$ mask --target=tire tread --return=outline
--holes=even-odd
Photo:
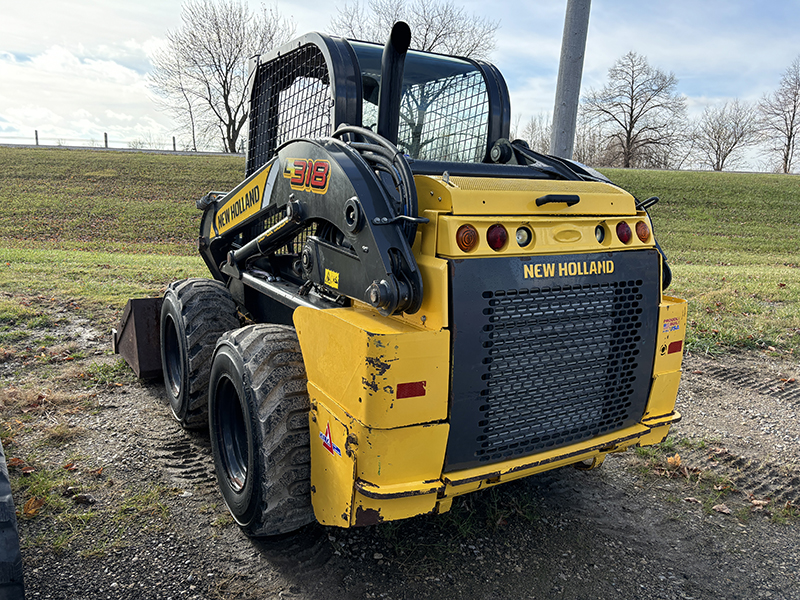
[[[188,364],[187,382],[188,405],[183,419],[178,419],[186,429],[201,429],[208,426],[208,385],[212,359],[217,341],[224,332],[236,329],[240,326],[235,303],[228,290],[221,282],[212,279],[194,278],[174,282],[170,284],[165,295],[173,294],[179,306],[185,329]]]
[[[259,429],[263,444],[261,456],[267,476],[257,483],[261,489],[262,503],[254,520],[245,530],[248,535],[255,537],[270,536],[294,531],[314,520],[310,488],[310,438],[308,420],[309,402],[306,374],[297,337],[293,327],[277,324],[256,324],[223,334],[217,345],[227,343],[239,350],[244,361],[246,384],[251,385],[257,405],[257,416],[253,425]]]

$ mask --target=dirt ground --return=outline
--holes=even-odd
[[[560,469],[457,500],[451,513],[353,530],[313,527],[275,541],[248,540],[232,522],[217,491],[207,433],[183,432],[168,414],[161,385],[134,380],[108,352],[108,335],[64,313],[58,341],[39,346],[34,338],[0,355],[0,396],[7,456],[15,486],[28,598],[156,598],[160,599],[251,598],[320,599],[348,598],[655,599],[800,599],[800,369],[796,360],[759,353],[686,357],[678,407],[684,419],[674,427],[669,443],[656,450],[639,450],[609,457],[599,470]],[[37,494],[29,479],[49,473],[58,502],[26,504]]]

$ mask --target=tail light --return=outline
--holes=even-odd
[[[635,227],[636,233],[641,242],[645,242],[649,239],[650,235],[650,231],[648,225],[642,221],[638,221]]]
[[[499,252],[506,244],[508,240],[508,233],[504,226],[500,224],[494,224],[487,229],[487,242],[492,249]]]
[[[456,233],[456,241],[459,248],[464,252],[470,252],[477,246],[479,238],[478,232],[473,225],[466,224],[459,227]]]
[[[629,226],[625,221],[622,221],[617,224],[616,229],[617,237],[622,243],[627,244],[631,241],[632,237],[632,232]]]

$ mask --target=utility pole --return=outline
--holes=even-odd
[[[571,160],[573,152],[579,99],[591,0],[568,0],[567,5],[554,109],[550,149],[550,154]]]

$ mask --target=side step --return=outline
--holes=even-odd
[[[163,298],[145,298],[143,299],[130,299],[124,309],[117,329],[112,329],[112,349],[115,354],[120,354],[133,370],[137,377],[145,379],[157,378],[162,376],[162,371],[160,345],[160,315]]]

